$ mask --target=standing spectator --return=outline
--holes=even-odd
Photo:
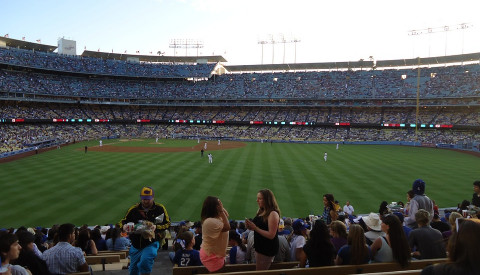
[[[415,215],[418,228],[411,231],[408,239],[411,250],[413,251],[412,256],[418,259],[427,259],[442,258],[446,257],[446,252],[442,234],[440,231],[429,226],[429,212],[423,209],[419,209]]]
[[[348,235],[347,234],[347,230],[346,226],[343,222],[339,221],[333,221],[330,225],[330,231],[331,241],[333,244],[335,248],[335,254],[336,252],[337,254],[341,247],[347,244],[347,239]]]
[[[141,202],[130,207],[125,216],[120,222],[119,224],[123,226],[130,222],[137,224],[140,220],[152,222],[152,223],[156,224],[155,235],[152,239],[143,237],[142,234],[134,233],[129,235],[132,245],[129,250],[130,260],[130,267],[129,265],[130,274],[147,274],[151,273],[154,261],[157,255],[157,252],[160,246],[160,241],[163,244],[165,236],[165,232],[170,226],[170,219],[165,207],[161,204],[154,202],[154,190],[150,187],[143,187],[140,194]]]
[[[331,194],[325,194],[323,197],[324,210],[322,216],[323,219],[328,226],[331,222],[337,220],[338,216],[338,214],[336,210],[335,209],[334,196]]]
[[[229,233],[229,245],[231,248],[229,252],[229,263],[232,264],[241,264],[245,263],[245,259],[246,247],[243,243],[241,239],[239,234],[234,230],[230,230]]]
[[[334,265],[334,259],[336,255],[335,248],[331,242],[328,228],[323,220],[318,219],[314,222],[312,230],[310,232],[310,238],[303,247],[303,249],[300,254],[300,267],[306,267],[306,261],[308,258],[309,267],[329,266]]]
[[[465,275],[473,275],[480,274],[480,251],[478,248],[480,244],[480,224],[471,220],[463,220],[459,227],[458,234],[456,231],[449,241],[448,250],[448,262],[440,264],[427,266],[422,272],[421,275],[456,275],[460,274]]]
[[[200,258],[203,265],[211,272],[219,272],[223,269],[225,262],[226,250],[228,243],[228,232],[230,229],[230,224],[228,218],[228,213],[219,198],[211,196],[208,196],[203,203],[201,214],[202,224],[202,233],[203,238],[200,250]]]
[[[366,244],[365,240],[364,231],[360,225],[354,224],[350,226],[347,242],[348,240],[347,245],[343,246],[339,251],[335,260],[335,265],[346,265],[353,264],[357,265],[362,264],[367,264],[370,260],[370,248]]]
[[[257,194],[257,203],[259,208],[253,221],[246,219],[245,222],[247,228],[254,231],[254,240],[256,256],[256,270],[268,270],[275,256],[278,252],[279,247],[278,236],[278,228],[280,217],[280,210],[275,197],[272,191],[268,189],[262,189]]]
[[[434,206],[432,201],[429,197],[425,195],[425,183],[422,179],[418,179],[413,182],[412,189],[415,195],[410,202],[409,216],[405,218],[405,224],[411,228],[417,228],[418,226],[416,222],[416,218],[415,215],[418,210],[422,209],[426,210],[429,214],[430,222],[433,217],[434,213]]]
[[[350,201],[346,201],[346,205],[343,208],[343,212],[347,215],[348,215],[347,217],[353,216],[354,214],[354,209],[352,205],[351,206]]]
[[[10,233],[4,232],[0,232],[0,244],[1,266],[2,269],[11,269],[11,274],[20,275],[29,275],[30,273],[23,267],[19,265],[13,265],[10,263],[18,258],[20,254],[22,248],[19,243],[16,235]]]
[[[400,221],[396,215],[391,214],[384,217],[381,225],[382,231],[386,233],[386,236],[377,238],[373,243],[371,247],[374,262],[391,262],[395,261],[399,263],[402,267],[406,267],[411,257],[410,252],[409,244],[408,243]]]
[[[19,255],[18,259],[14,260],[13,263],[14,264],[22,266],[26,268],[34,275],[49,275],[50,273],[47,266],[46,262],[39,257],[39,256],[35,254],[34,250],[34,245],[35,235],[27,231],[17,232],[18,241],[19,239],[19,244],[22,248]]]
[[[413,191],[414,190],[409,190],[407,193],[407,205],[405,207],[404,212],[405,216],[408,216],[410,211],[410,203],[413,198],[415,195]]]
[[[480,181],[475,181],[473,184],[473,185],[474,195],[473,193],[471,204],[477,207],[480,207]]]
[[[71,245],[75,240],[75,225],[68,223],[66,224],[62,224],[58,229],[58,238],[59,242],[53,247],[45,251],[42,256],[42,259],[46,261],[50,273],[55,274],[65,274],[79,272],[85,272],[89,270],[88,264],[86,262],[83,252],[80,248]]]

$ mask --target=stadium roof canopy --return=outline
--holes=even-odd
[[[102,52],[96,51],[91,51],[85,50],[81,56],[99,58],[104,59],[108,59],[121,60],[125,61],[129,58],[138,58],[142,62],[151,62],[174,63],[197,63],[201,60],[206,60],[207,63],[211,63],[226,62],[225,58],[221,56],[172,56],[150,55],[127,54],[117,53]]]
[[[57,49],[57,46],[48,45],[21,40],[13,39],[5,37],[0,37],[0,42],[2,42],[1,44],[5,43],[5,45],[12,48],[16,48],[30,50],[45,52],[52,52]]]
[[[452,63],[458,63],[467,62],[480,61],[480,53],[471,53],[467,54],[455,55],[432,57],[424,58],[420,58],[420,65],[438,65]],[[419,61],[418,57],[413,59],[386,60],[380,60],[376,62],[376,67],[390,67],[411,66],[415,66],[419,65]]]
[[[230,72],[236,72],[259,71],[282,71],[305,70],[334,70],[338,69],[359,68],[369,68],[373,67],[373,61],[354,61],[350,62],[337,62],[315,63],[302,63],[280,64],[251,65],[231,65],[233,66],[224,65],[225,69]]]
[[[274,64],[256,65],[223,65],[228,72],[244,72],[277,71],[293,71],[316,70],[336,70],[359,69],[371,69],[374,65],[373,61],[358,60],[360,61],[335,62],[313,63]],[[434,57],[424,58],[420,58],[420,65],[424,66],[427,65],[439,65],[451,63],[474,62],[480,62],[480,53],[469,53],[471,54],[454,55]],[[385,60],[377,60],[375,64],[375,68],[401,67],[412,66],[418,66],[419,58],[413,58],[411,59]]]

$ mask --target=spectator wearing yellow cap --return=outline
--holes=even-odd
[[[130,263],[130,274],[150,274],[161,242],[163,242],[165,237],[165,230],[170,227],[170,219],[165,207],[161,204],[154,202],[154,190],[150,187],[143,187],[140,194],[140,202],[129,208],[124,218],[118,223],[122,226],[127,226],[126,230],[130,232],[130,238],[132,245],[130,248],[129,254],[131,258]],[[154,238],[150,237],[142,231],[142,235],[138,233],[141,231],[137,229],[141,226],[135,226],[136,229],[133,233],[133,228],[126,224],[137,224],[141,221],[148,221],[155,224]]]

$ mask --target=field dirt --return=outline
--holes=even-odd
[[[197,151],[200,152],[203,147],[205,142],[202,142],[192,147],[134,147],[122,146],[108,145],[89,147],[87,151],[106,152],[122,152],[145,153],[151,153],[174,152],[193,152]],[[207,144],[207,150],[205,150],[205,154],[209,151],[225,150],[239,148],[246,146],[246,143],[242,142],[229,141],[225,141],[221,142],[221,145],[218,145],[218,141],[208,141]],[[82,147],[78,150],[84,150]]]

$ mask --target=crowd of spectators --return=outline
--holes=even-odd
[[[60,54],[0,47],[0,63],[24,67],[35,68],[53,71],[70,72],[87,74],[125,76],[134,77],[163,78],[182,78],[195,77],[200,78],[209,77],[216,64],[197,64],[193,65],[173,64],[166,64],[141,62],[128,62],[117,60],[77,56],[60,55]]]
[[[379,99],[383,100],[402,99],[415,99],[417,95],[417,69],[362,70],[356,71],[324,71],[226,74],[211,76],[217,64],[198,64],[194,65],[138,63],[78,56],[68,56],[52,53],[36,52],[18,49],[0,48],[0,64],[14,65],[18,68],[38,68],[35,73],[24,70],[0,70],[0,91],[29,94],[76,97],[103,98],[166,99],[235,99],[239,100],[252,99],[323,99],[327,100],[356,99],[356,103],[351,102],[342,104],[362,104],[361,99]],[[422,68],[420,75],[419,88],[421,100],[434,100],[440,98],[456,98],[461,102],[479,101],[476,97],[480,96],[480,66],[475,64],[440,67]],[[60,72],[70,72],[68,76]],[[192,81],[202,79],[206,81]]]
[[[404,268],[408,268],[410,262],[421,259],[439,259],[449,257],[448,262],[442,265],[443,271],[457,270],[457,272],[440,274],[478,274],[480,267],[477,258],[480,239],[474,234],[480,229],[480,208],[475,204],[477,200],[467,201],[467,210],[458,209],[440,212],[435,207],[433,221],[430,212],[421,207],[415,214],[410,213],[408,206],[399,208],[400,203],[388,205],[382,213],[372,212],[367,215],[357,214],[351,204],[347,203],[351,213],[343,212],[340,203],[330,194],[332,203],[324,208],[336,212],[330,223],[323,215],[316,216],[311,214],[304,218],[281,217],[276,235],[279,243],[278,254],[272,258],[276,262],[300,261],[300,268],[309,267],[386,262],[397,262]],[[111,250],[126,250],[131,244],[128,235],[122,227],[112,225],[75,227],[71,224],[54,225],[49,229],[40,227],[34,228],[20,227],[0,230],[0,250],[2,258],[2,268],[23,272],[27,269],[33,274],[43,274],[58,273],[57,269],[74,266],[77,270],[86,269],[84,256],[80,255],[79,261],[74,263],[62,263],[62,267],[54,260],[59,250],[66,249],[87,255],[96,255],[98,251]],[[229,225],[228,237],[231,249],[226,261],[230,264],[255,263],[255,255],[253,248],[256,244],[253,232],[256,228],[245,226],[244,221],[225,220]],[[181,221],[169,230],[173,242],[169,249],[186,250],[197,250],[203,245],[202,222],[191,222]],[[425,274],[436,274],[437,267],[426,267]],[[408,224],[403,220],[407,218],[415,219],[416,223]],[[182,266],[203,264],[198,261],[190,264],[182,262]],[[474,189],[474,198],[478,196],[479,188]],[[474,184],[477,188],[480,184],[477,180]],[[415,180],[412,190],[418,185]],[[182,248],[175,247],[182,242]],[[72,231],[65,232],[65,227]],[[112,245],[113,241],[119,245]],[[422,187],[425,191],[425,183]]]
[[[429,128],[419,130],[416,134],[414,128],[408,127],[411,123],[415,123],[415,109],[402,107],[394,108],[317,108],[313,109],[303,108],[274,108],[260,107],[238,108],[162,107],[153,107],[129,105],[122,106],[110,105],[11,102],[3,101],[0,106],[0,118],[8,121],[19,118],[44,120],[40,123],[14,124],[2,123],[0,152],[15,151],[44,141],[53,140],[64,142],[98,139],[104,137],[144,138],[163,137],[193,138],[198,136],[209,138],[232,138],[258,140],[295,141],[306,142],[327,141],[331,142],[366,141],[394,141],[401,142],[414,141],[453,144],[480,140],[480,134],[474,130],[464,130]],[[427,108],[420,111],[418,123],[427,125],[444,124],[480,126],[480,118],[475,108]],[[133,122],[139,119],[147,119],[160,121],[179,120],[221,120],[248,123],[252,121],[305,121],[317,124],[313,126],[281,125],[274,126],[266,125],[217,125],[157,123],[147,124]],[[397,128],[324,126],[320,123],[327,123],[331,125],[337,122],[364,123],[379,125],[386,123],[405,124],[407,128]],[[53,119],[92,119],[109,119],[106,123],[85,122],[81,123],[52,123]]]

